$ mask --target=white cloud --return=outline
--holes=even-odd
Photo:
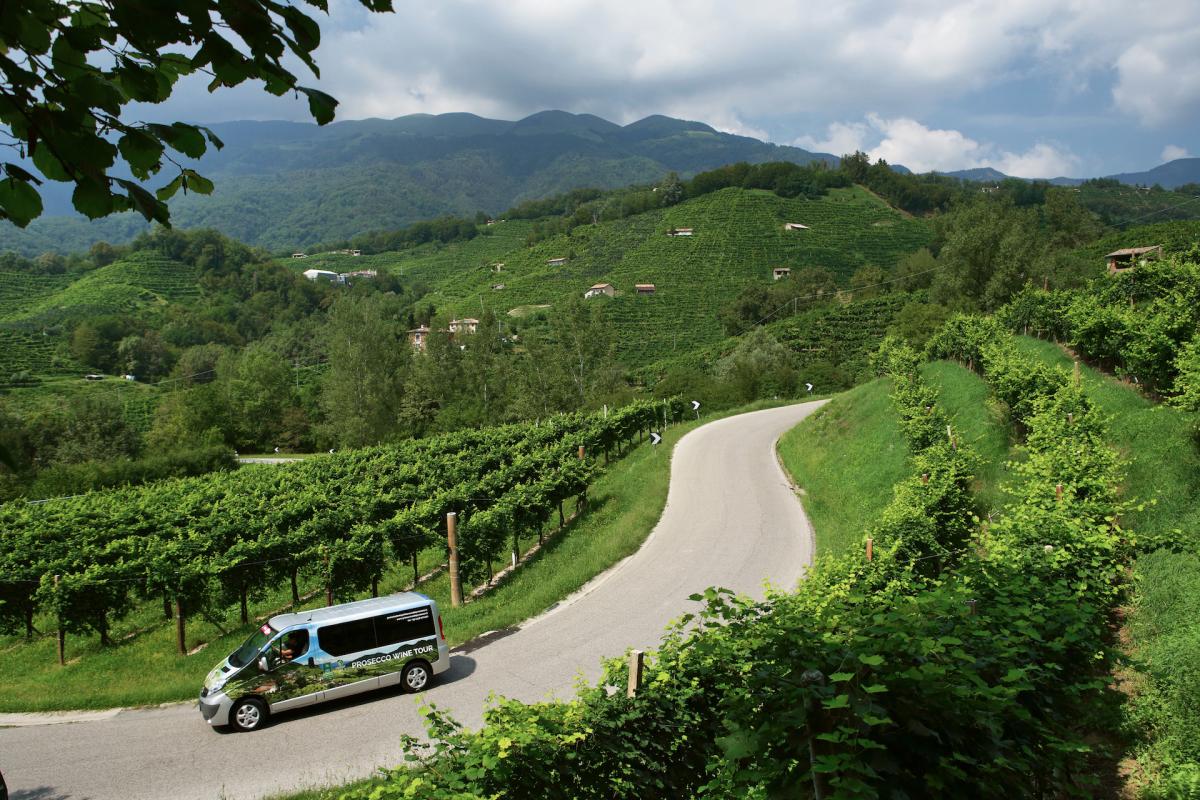
[[[1115,64],[1118,78],[1112,90],[1113,99],[1117,108],[1149,126],[1157,126],[1200,110],[1200,25],[1193,25],[1188,29],[1146,37],[1133,43],[1121,53]]]
[[[1006,151],[992,143],[980,142],[957,130],[931,128],[912,118],[889,118],[873,113],[867,115],[866,122],[838,122],[831,124],[823,141],[807,136],[797,140],[798,145],[840,154],[862,149],[874,160],[883,159],[889,163],[902,165],[917,172],[940,171],[944,172],[990,166],[1012,176],[1031,178],[1050,178],[1069,174],[1079,166],[1079,159],[1067,149],[1040,141],[1023,152],[1017,153]]]
[[[827,135],[822,139],[817,139],[811,136],[803,136],[796,139],[793,144],[811,151],[828,153],[839,156],[849,154],[863,149],[869,132],[868,124],[862,123],[854,123],[834,122],[828,126]]]
[[[1187,124],[1200,112],[1200,12],[1194,0],[1155,0],[1150,6],[1121,0],[861,0],[851,3],[798,4],[791,0],[749,0],[735,5],[712,0],[639,0],[636,6],[599,0],[545,0],[401,2],[397,14],[368,14],[353,0],[332,0],[317,58],[323,70],[319,86],[340,99],[339,119],[462,111],[511,119],[551,107],[594,114],[625,123],[656,112],[705,121],[723,130],[764,138],[767,118],[858,119],[869,108],[891,121],[938,118],[949,121],[947,130],[906,130],[898,123],[887,146],[934,163],[968,163],[986,157],[1040,170],[1071,156],[1050,144],[1021,154],[1003,154],[958,132],[952,115],[969,100],[986,100],[989,112],[1010,113],[1079,114],[1076,101],[1150,125]],[[187,82],[181,98],[147,114],[205,120],[284,117],[308,119],[304,102],[265,97],[259,88],[208,95],[201,77]],[[848,122],[821,137],[802,137],[798,145],[839,154],[863,146],[870,127]]]
[[[1167,162],[1179,159],[1192,157],[1186,148],[1172,144],[1168,144],[1163,149],[1160,156],[1163,162]]]

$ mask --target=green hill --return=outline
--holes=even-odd
[[[0,275],[5,286],[0,291],[0,325],[10,328],[55,324],[104,314],[133,313],[145,307],[192,299],[199,295],[199,270],[152,252],[138,252],[106,266],[92,270],[73,280],[60,276]],[[32,287],[28,294],[20,295],[22,286]]]
[[[485,308],[516,316],[529,307],[554,306],[581,295],[594,283],[612,283],[617,295],[589,300],[604,306],[619,330],[619,353],[625,364],[638,366],[721,343],[726,337],[716,314],[751,284],[770,285],[774,266],[829,268],[843,286],[857,268],[871,264],[889,270],[899,258],[927,244],[932,234],[927,223],[899,213],[868,192],[858,187],[834,190],[818,200],[785,199],[767,191],[729,188],[672,206],[620,220],[575,228],[571,233],[523,246],[531,224],[517,220],[489,226],[490,234],[459,245],[352,259],[357,268],[383,269],[432,287],[428,300],[449,316],[477,315]],[[635,284],[655,284],[654,295],[638,295]],[[667,236],[675,228],[693,228],[692,236]],[[809,230],[784,230],[788,221],[807,225]]]
[[[186,302],[200,297],[199,270],[153,252],[138,252],[106,266],[89,271],[80,276],[62,275],[39,275],[15,272],[0,272],[0,382],[6,382],[24,372],[36,378],[70,375],[77,376],[85,369],[69,355],[66,345],[69,326],[81,320],[110,314],[133,315],[161,310],[170,302]]]

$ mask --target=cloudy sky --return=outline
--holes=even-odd
[[[919,171],[989,166],[1023,177],[1088,176],[1145,169],[1163,161],[1200,153],[1200,4],[1193,0],[991,0],[951,3],[934,0],[837,0],[830,2],[619,0],[395,1],[395,14],[369,14],[352,0],[331,0],[317,57],[323,75],[316,85],[340,99],[339,119],[463,111],[510,120],[549,108],[592,113],[622,124],[656,113],[707,122],[718,129],[837,154],[859,149]],[[306,105],[297,99],[271,98],[249,86],[208,96],[199,80],[182,85],[175,98],[145,115],[213,122],[235,119],[307,119]]]

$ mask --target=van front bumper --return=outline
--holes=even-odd
[[[232,704],[232,700],[222,692],[218,691],[207,695],[201,695],[199,702],[199,707],[202,717],[211,725],[215,727],[228,725]]]

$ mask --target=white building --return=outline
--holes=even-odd
[[[311,281],[326,280],[333,282],[341,282],[339,274],[330,270],[314,269],[310,269],[303,272],[304,277]]]
[[[604,295],[611,297],[615,296],[615,289],[610,283],[598,283],[589,288],[583,295],[584,299],[588,299],[599,296]]]

